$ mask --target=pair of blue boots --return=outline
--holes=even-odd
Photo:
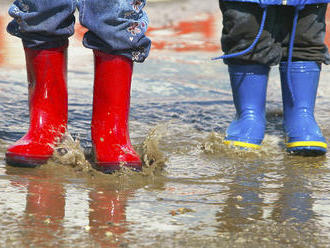
[[[299,155],[308,156],[316,156],[325,154],[327,146],[326,142],[314,118],[314,109],[321,68],[318,63],[311,61],[298,61],[292,63],[288,71],[288,62],[281,62],[280,67],[281,82],[283,106],[283,125],[286,136],[286,147],[288,152]],[[263,65],[229,65],[229,70],[234,102],[236,110],[236,117],[229,126],[226,134],[225,143],[243,148],[260,148],[264,135],[266,122],[265,115],[265,107],[267,83],[270,67]],[[289,81],[291,79],[291,88]]]

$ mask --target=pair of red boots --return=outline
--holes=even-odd
[[[24,137],[8,148],[6,155],[6,160],[8,164],[16,166],[33,167],[45,163],[52,155],[57,143],[60,142],[67,128],[68,112],[67,75],[67,46],[58,48],[43,50],[34,50],[25,48],[26,61],[29,89],[30,128]],[[93,103],[92,129],[92,139],[95,156],[95,167],[105,173],[109,173],[123,166],[136,170],[141,170],[142,164],[140,159],[131,144],[129,136],[128,123],[130,104],[130,93],[133,62],[129,59],[120,55],[112,55],[94,50],[95,73]]]

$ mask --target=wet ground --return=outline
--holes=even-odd
[[[91,169],[84,156],[90,152],[90,125],[92,109],[92,91],[93,67],[91,51],[82,47],[80,40],[84,30],[78,26],[76,34],[71,40],[69,59],[69,131],[73,139],[68,138],[61,146],[69,151],[64,157],[57,154],[45,165],[35,169],[14,168],[6,165],[4,159],[5,148],[24,134],[28,127],[27,90],[23,51],[19,40],[6,34],[5,27],[9,19],[5,11],[8,5],[2,1],[0,16],[0,241],[0,247],[329,247],[330,215],[330,153],[323,157],[309,158],[289,156],[284,149],[280,87],[278,67],[272,69],[267,98],[267,129],[263,147],[260,151],[252,152],[231,149],[222,144],[225,130],[234,115],[234,111],[226,68],[222,62],[214,62],[209,59],[220,53],[219,36],[221,20],[216,1],[191,1],[170,1],[150,2],[147,7],[151,20],[149,35],[154,41],[151,55],[145,63],[136,65],[133,82],[130,130],[132,141],[146,162],[143,173],[122,172],[111,175],[103,175]],[[328,142],[330,138],[330,87],[327,81],[330,76],[330,68],[323,66],[316,108],[316,117]]]

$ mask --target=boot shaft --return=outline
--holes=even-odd
[[[129,112],[130,100],[131,82],[133,67],[132,61],[123,56],[107,54],[99,51],[94,50],[94,61],[95,65],[94,74],[94,84],[93,107],[93,116],[98,117],[101,119],[106,119],[110,118],[109,112],[112,115],[121,115],[120,121],[128,118]]]
[[[229,65],[228,69],[230,77],[234,103],[238,117],[258,115],[263,119],[265,115],[266,89],[267,89],[268,76],[270,68],[268,66],[258,65]]]
[[[318,63],[311,61],[298,61],[292,63],[289,74],[292,83],[291,88],[293,92],[290,92],[290,88],[288,84],[288,62],[280,62],[280,68],[281,84],[282,94],[283,107],[284,119],[286,120],[298,113],[303,114],[307,114],[313,116],[320,75],[321,67]],[[291,97],[291,93],[294,97],[295,101],[292,104]]]
[[[128,135],[128,124],[130,105],[130,100],[131,82],[133,67],[133,62],[129,59],[123,56],[107,54],[100,51],[94,50],[94,60],[95,66],[94,83],[93,106],[92,129],[92,136],[98,137],[100,133],[110,133],[118,139],[118,143],[121,139],[125,140]]]
[[[26,63],[29,94],[30,124],[31,125],[36,127],[42,125],[46,121],[40,121],[46,119],[54,124],[63,123],[61,124],[66,125],[68,117],[68,107],[67,82],[67,48],[64,47],[45,50],[36,50],[25,48]]]

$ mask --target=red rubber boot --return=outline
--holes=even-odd
[[[121,55],[112,55],[94,50],[95,71],[93,103],[92,130],[92,136],[95,158],[95,167],[105,173],[110,173],[124,166],[138,171],[141,170],[142,164],[140,159],[131,144],[129,136],[128,124],[130,104],[130,93],[133,64],[131,60]]]
[[[44,163],[52,156],[56,143],[59,142],[65,132],[67,124],[67,106],[68,102],[66,82],[67,48],[63,47],[45,50],[34,50],[25,48],[27,75],[28,73],[29,92],[30,127],[25,136],[9,147],[6,153],[6,160],[8,164],[16,166],[29,167],[34,167]]]

